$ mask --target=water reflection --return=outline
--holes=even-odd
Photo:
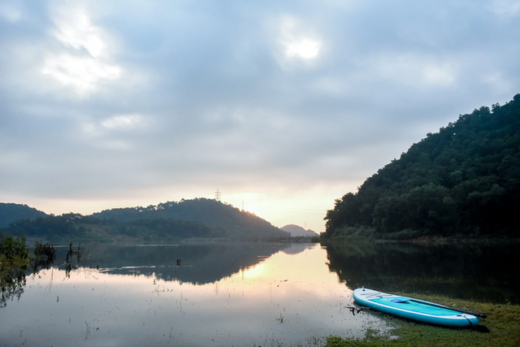
[[[0,279],[1,286],[0,307],[1,308],[6,306],[8,301],[12,300],[17,299],[19,300],[24,291],[26,283],[25,269],[17,268],[12,268],[7,270],[3,271]]]
[[[25,293],[19,301],[0,310],[0,334],[2,342],[8,345],[42,345],[65,346],[81,344],[85,346],[140,346],[144,345],[165,346],[287,346],[291,345],[320,346],[324,344],[323,337],[333,335],[362,337],[368,327],[380,326],[379,319],[367,314],[353,316],[346,307],[352,303],[351,292],[326,268],[326,250],[318,246],[300,246],[258,244],[254,245],[207,245],[168,247],[114,247],[96,248],[82,247],[81,265],[67,273],[63,267],[40,271],[37,276],[28,277]],[[57,259],[62,259],[67,249],[59,249]],[[181,267],[177,267],[176,259],[182,259]]]
[[[294,255],[305,251],[313,248],[315,246],[311,244],[299,243],[292,243],[282,250],[285,253],[290,255]]]
[[[70,243],[66,254],[64,266],[65,270],[66,277],[70,277],[70,272],[73,270],[77,269],[81,260],[81,247],[82,246],[78,245],[77,249],[74,249],[72,243]]]
[[[85,248],[82,263],[82,267],[98,268],[102,272],[112,274],[153,276],[159,280],[172,281],[178,281],[182,283],[203,284],[213,283],[251,267],[268,258],[281,250],[293,248],[288,244],[260,243],[256,244],[212,244],[169,246],[137,246],[133,247],[93,246]]]
[[[27,272],[34,274],[36,274],[43,269],[49,269],[56,259],[56,252],[54,247],[48,243],[44,244],[36,242],[33,256],[29,264],[18,267],[13,267],[9,265],[6,269],[2,266],[0,274],[1,293],[0,300],[0,308],[5,307],[8,301],[11,301],[15,299],[19,300],[21,296],[24,292],[24,288],[26,284],[26,276]]]
[[[58,248],[56,254],[57,263],[44,263],[5,275],[3,297],[13,302],[0,309],[0,345],[57,346],[140,346],[144,345],[165,346],[185,345],[194,346],[320,346],[324,344],[323,337],[331,335],[362,337],[369,327],[381,328],[381,320],[373,313],[351,311],[352,299],[350,288],[364,286],[386,291],[430,292],[454,297],[491,299],[500,302],[518,302],[519,280],[510,269],[520,248],[514,245],[443,245],[431,247],[411,244],[395,243],[391,244],[358,244],[332,245],[325,249],[317,245],[291,244],[226,244],[138,247],[90,246]]]
[[[0,307],[5,306],[8,300],[19,299],[24,290],[27,273],[37,274],[41,270],[50,268],[57,258],[66,260],[62,263],[54,265],[65,270],[65,275],[68,279],[72,270],[76,270],[80,264],[84,268],[95,268],[101,272],[112,274],[129,275],[141,275],[167,281],[177,281],[201,285],[216,282],[233,274],[252,268],[260,262],[281,250],[285,251],[289,254],[297,254],[307,249],[310,245],[265,243],[255,244],[214,244],[171,246],[127,246],[121,247],[102,245],[88,245],[86,251],[81,249],[81,244],[74,248],[71,242],[68,247],[55,248],[48,244],[35,243],[34,257],[28,267],[10,269],[2,274]],[[86,253],[83,260],[82,253]]]
[[[512,269],[512,264],[515,264],[520,248],[519,244],[462,244],[425,245],[406,243],[343,243],[328,246],[329,269],[337,273],[340,280],[346,283],[349,288],[354,289],[362,286],[388,292],[398,291],[441,294],[449,297],[480,300],[502,303],[520,303],[520,279]]]

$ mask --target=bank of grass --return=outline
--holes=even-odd
[[[501,346],[520,346],[520,305],[483,303],[464,300],[453,299],[440,296],[430,295],[408,294],[400,293],[400,295],[413,297],[473,312],[487,313],[487,319],[480,318],[480,324],[487,326],[491,332],[485,333],[468,329],[452,329],[417,323],[380,313],[380,315],[392,329],[388,333],[384,334],[374,329],[368,329],[364,338],[358,339],[343,338],[332,336],[327,338],[327,347],[368,346],[374,347],[385,346]]]

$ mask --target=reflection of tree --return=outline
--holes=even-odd
[[[131,275],[140,274],[168,281],[177,281],[198,284],[213,283],[247,268],[255,265],[279,251],[290,246],[286,244],[266,243],[247,244],[208,244],[173,246],[118,247],[114,246],[100,246],[85,251],[81,266],[95,268],[99,266],[101,271],[113,274],[126,274]],[[181,266],[177,266],[177,259],[181,259]]]
[[[76,260],[78,264],[79,264],[81,256],[80,253],[80,245],[78,245],[77,250],[73,250],[72,243],[69,243],[69,248],[66,255],[65,266],[66,277],[70,279],[70,273],[73,269],[77,269],[77,267],[74,263],[74,255],[76,258]]]
[[[289,247],[287,244],[265,243],[255,243],[253,244],[219,244],[168,246],[121,247],[113,246],[93,246],[84,250],[71,244],[66,248],[51,248],[39,246],[38,256],[34,257],[32,262],[27,269],[13,269],[2,278],[2,299],[3,307],[8,299],[19,298],[26,283],[25,276],[31,272],[35,274],[44,269],[49,269],[56,258],[66,260],[60,267],[65,270],[66,277],[70,277],[71,271],[78,268],[80,260],[83,268],[100,268],[104,273],[133,275],[138,274],[150,276],[167,281],[176,281],[203,284],[216,282],[257,264],[276,253]],[[176,261],[181,260],[180,265]]]
[[[26,284],[26,274],[28,270],[34,274],[38,273],[42,269],[48,269],[53,263],[56,258],[56,252],[53,246],[49,244],[43,244],[36,242],[35,247],[34,254],[29,265],[19,266],[12,266],[7,269],[2,269],[0,276],[1,293],[0,302],[0,307],[5,307],[8,300],[12,300],[15,298],[19,300],[24,291],[24,288]]]
[[[31,268],[33,274],[37,273],[40,269],[48,269],[52,265],[56,258],[56,250],[51,244],[47,243],[43,244],[38,242],[35,242],[34,257],[31,262]]]
[[[8,270],[3,272],[2,272],[0,280],[1,288],[0,307],[5,307],[8,300],[12,300],[16,297],[18,300],[23,293],[26,282],[25,268],[12,268]]]
[[[510,268],[510,264],[516,263],[516,256],[520,249],[519,245],[445,245],[427,246],[405,243],[337,243],[327,246],[329,269],[337,273],[340,281],[345,282],[349,288],[353,289],[364,286],[373,289],[390,292],[398,291],[411,292],[434,293],[457,297],[488,299],[500,302],[519,300],[517,294],[520,290],[520,279],[511,272],[498,270]]]

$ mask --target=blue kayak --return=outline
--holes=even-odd
[[[354,290],[353,295],[355,301],[360,304],[382,312],[388,313],[396,316],[426,323],[450,327],[471,327],[479,324],[478,318],[474,315],[466,312],[458,311],[456,309],[425,301],[391,294],[384,293],[369,289],[363,288]]]

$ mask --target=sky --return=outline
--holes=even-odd
[[[254,213],[279,227],[292,223],[319,232],[324,231],[326,210],[334,208],[334,201],[349,192],[355,192],[364,180],[426,136],[480,107],[507,103],[520,91],[520,0],[380,1],[362,0],[282,1],[156,1],[152,0],[98,1],[28,1],[0,0],[0,202],[21,203],[55,215],[71,212],[88,214],[110,208],[155,205],[162,202],[198,198],[215,198],[217,189],[223,202]]]

